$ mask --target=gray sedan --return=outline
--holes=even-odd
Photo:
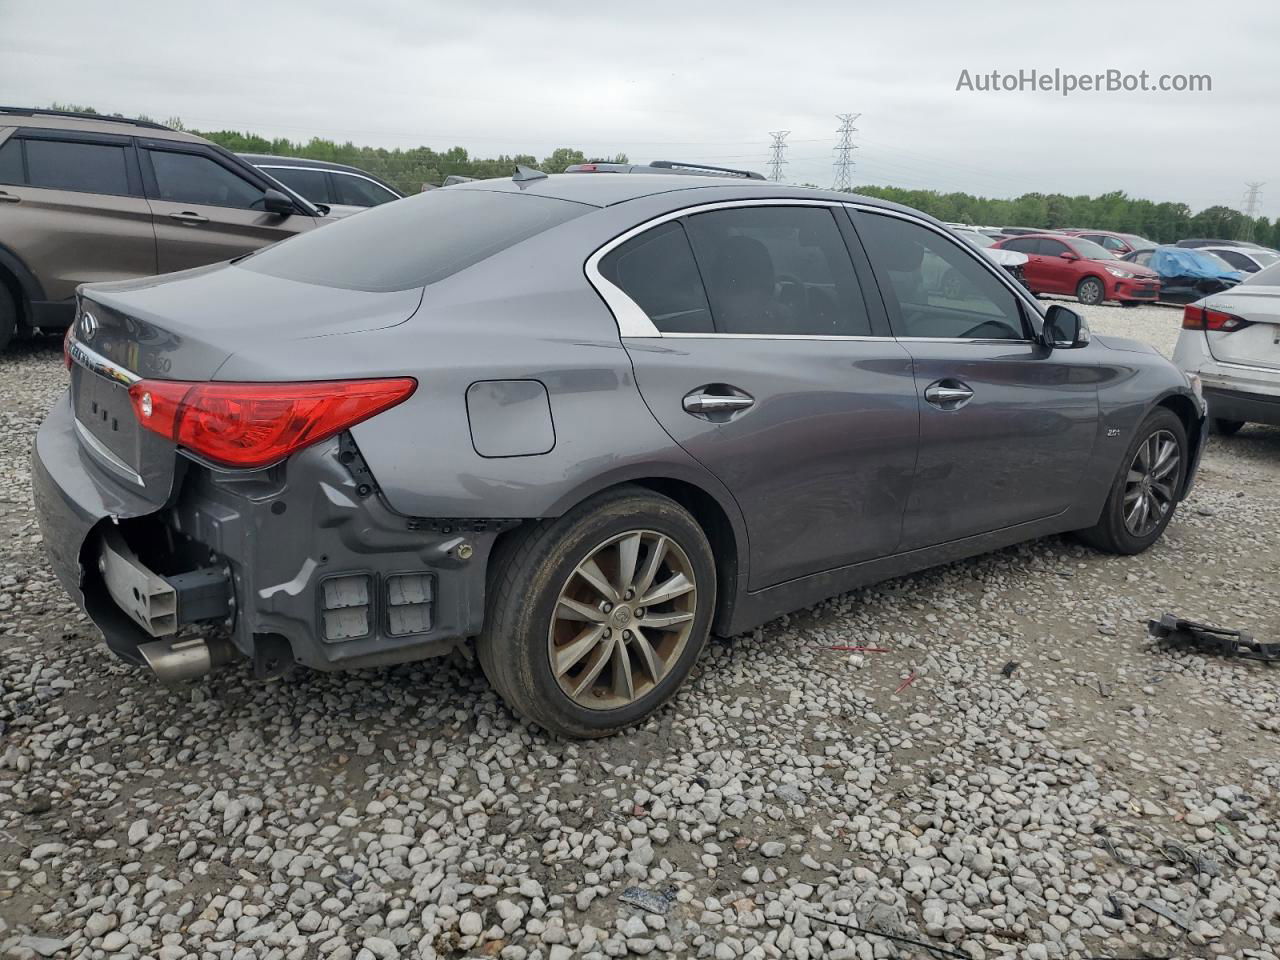
[[[525,171],[508,181],[480,181],[410,197],[234,261],[172,275],[83,288],[66,349],[71,385],[37,434],[33,490],[51,563],[118,656],[172,680],[197,676],[229,660],[248,657],[259,677],[279,676],[295,663],[326,671],[417,660],[473,643],[490,682],[516,712],[564,736],[600,736],[642,721],[679,689],[712,631],[731,635],[853,587],[1048,534],[1074,531],[1103,550],[1136,554],[1159,538],[1192,482],[1206,430],[1198,385],[1144,345],[1090,333],[1070,308],[1042,306],[989,259],[924,214],[879,201],[758,181],[640,173],[543,175]],[[946,292],[925,281],[949,270],[964,279]]]

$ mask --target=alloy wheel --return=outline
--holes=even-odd
[[[1081,302],[1087,305],[1096,305],[1102,301],[1104,293],[1102,286],[1097,280],[1090,279],[1082,282],[1079,289],[1078,298]]]
[[[697,611],[697,584],[692,565],[684,550],[672,538],[652,530],[633,530],[614,536],[592,549],[567,578],[559,594],[548,632],[548,650],[552,671],[563,692],[580,706],[601,710],[623,708],[650,693],[676,663],[687,646]]]
[[[1166,430],[1159,430],[1148,437],[1139,447],[1128,469],[1122,507],[1125,527],[1132,536],[1143,538],[1149,536],[1172,510],[1175,502],[1174,486],[1180,461],[1179,443],[1173,434]]]

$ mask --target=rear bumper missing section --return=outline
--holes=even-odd
[[[207,625],[228,631],[233,645],[251,658],[267,639],[285,639],[296,661],[320,670],[347,669],[415,660],[447,652],[482,628],[486,563],[494,540],[508,524],[491,521],[426,520],[398,515],[385,506],[349,439],[333,438],[268,469],[250,472],[219,471],[194,462],[186,463],[167,502],[158,507],[105,473],[80,451],[66,403],[59,403],[39,431],[32,456],[34,495],[47,553],[61,582],[101,630],[111,651],[126,661],[142,663],[139,647],[157,636],[113,598],[102,569],[128,570],[127,584],[115,583],[115,592],[141,584],[172,583],[186,573],[214,569],[226,571],[230,595]],[[101,563],[107,543],[126,546],[138,568]],[[189,621],[178,601],[177,626]]]

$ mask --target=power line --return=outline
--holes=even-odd
[[[1265,184],[1261,182],[1247,182],[1244,203],[1244,212],[1245,220],[1243,226],[1243,236],[1239,238],[1250,242],[1253,237],[1254,224],[1260,205],[1260,197],[1261,189]]]
[[[769,164],[770,170],[769,179],[773,181],[779,181],[783,180],[782,169],[788,162],[784,157],[786,146],[785,139],[790,134],[789,130],[769,132],[772,139]]]
[[[838,129],[839,140],[835,148],[834,175],[833,189],[849,191],[852,187],[852,169],[853,165],[852,152],[856,148],[852,141],[852,137],[857,131],[853,124],[860,117],[860,113],[837,114],[840,125]]]

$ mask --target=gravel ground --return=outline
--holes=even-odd
[[[1141,558],[1102,557],[1064,537],[1044,540],[839,597],[745,636],[715,641],[674,705],[638,731],[599,743],[559,743],[512,720],[472,663],[460,660],[263,684],[234,669],[174,692],[111,659],[47,571],[29,504],[26,456],[32,432],[65,381],[55,341],[38,341],[0,358],[0,742],[0,949],[16,957],[302,958],[497,957],[518,960],[645,956],[845,958],[955,957],[1275,957],[1280,937],[1280,697],[1267,668],[1157,650],[1144,639],[1144,618],[1169,610],[1280,639],[1277,546],[1280,541],[1280,430],[1253,427],[1210,445],[1199,486],[1158,546]],[[1180,313],[1163,307],[1087,309],[1096,331],[1136,335],[1170,351]],[[936,943],[933,954],[853,927]],[[888,652],[839,652],[837,645],[870,645]]]

